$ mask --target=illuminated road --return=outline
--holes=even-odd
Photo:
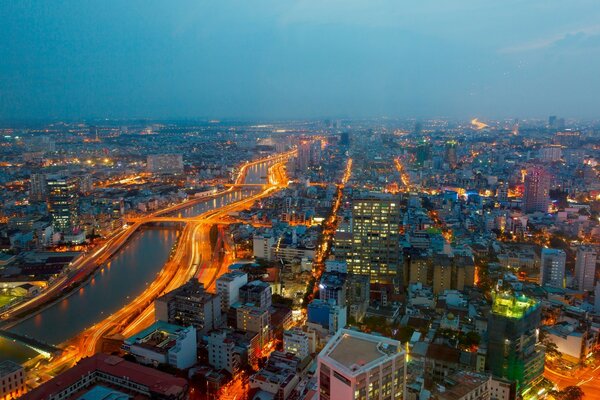
[[[48,306],[61,299],[68,289],[80,283],[93,273],[98,267],[107,261],[125,244],[141,225],[155,221],[160,222],[162,216],[191,206],[234,190],[234,185],[225,190],[212,195],[186,201],[167,207],[135,220],[132,224],[117,232],[98,248],[92,250],[78,259],[58,278],[45,290],[40,295],[26,301],[19,303],[0,314],[0,319],[7,320],[0,328],[6,329],[18,324],[24,316],[37,309]],[[243,185],[249,168],[260,164],[285,160],[297,153],[293,150],[288,152],[267,157],[243,164],[235,180],[235,185]],[[265,185],[265,190],[272,189]]]
[[[81,358],[96,353],[104,337],[129,335],[150,324],[153,320],[153,301],[162,294],[180,286],[196,275],[208,289],[212,289],[218,276],[227,271],[228,264],[232,261],[227,241],[223,241],[225,253],[221,260],[213,255],[209,238],[210,227],[233,212],[248,208],[256,201],[287,187],[288,183],[284,161],[296,152],[289,153],[270,158],[277,162],[268,169],[267,182],[262,191],[217,209],[211,210],[188,220],[181,235],[175,252],[155,279],[139,297],[102,321],[91,327],[69,342],[63,355],[59,358],[36,368],[32,375],[39,378],[41,382],[55,375]],[[162,210],[140,220],[124,231],[125,233],[144,223],[150,222],[166,210]],[[126,242],[125,234],[116,236],[108,246],[116,248]],[[246,164],[240,171],[238,181],[243,181],[246,168],[260,162]],[[94,256],[101,257],[109,247],[99,249]],[[200,265],[207,265],[202,269]]]
[[[575,373],[570,376],[565,375],[559,372],[550,369],[546,367],[543,375],[549,380],[558,386],[561,390],[568,386],[579,386],[584,391],[586,399],[600,399],[600,366],[593,369],[587,368],[581,373]]]

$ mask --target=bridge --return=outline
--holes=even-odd
[[[0,337],[10,340],[14,342],[18,342],[35,351],[44,357],[49,358],[55,355],[62,353],[62,349],[59,348],[33,338],[8,331],[4,330],[0,330]]]

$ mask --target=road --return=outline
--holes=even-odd
[[[261,192],[192,218],[187,222],[181,235],[175,252],[155,279],[144,292],[130,303],[85,331],[64,346],[66,350],[61,357],[31,371],[34,378],[40,378],[40,383],[55,375],[81,358],[95,354],[103,338],[116,335],[127,336],[149,325],[154,319],[153,301],[159,296],[182,285],[193,277],[198,277],[208,289],[213,289],[217,277],[224,273],[232,259],[227,251],[222,259],[213,256],[209,238],[210,227],[230,213],[248,208],[256,201],[287,187],[288,182],[285,170],[285,162],[278,162],[268,169],[268,181]],[[149,217],[143,221],[151,222],[153,220]],[[225,239],[224,243],[226,251],[228,243]],[[147,223],[140,221],[135,224]],[[110,246],[117,246],[117,242]],[[292,156],[290,152],[286,157]],[[99,253],[105,250],[99,249]]]
[[[134,220],[132,224],[117,232],[103,244],[85,254],[70,265],[65,272],[52,283],[49,287],[36,297],[17,304],[0,314],[0,319],[7,321],[1,325],[2,330],[16,325],[36,310],[62,299],[67,289],[80,283],[100,266],[112,257],[143,224],[161,220],[161,216],[175,212],[183,208],[189,207],[214,197],[220,196],[235,189],[234,185],[213,195],[190,200],[175,204]],[[286,160],[297,152],[293,150],[288,152],[267,157],[243,164],[240,168],[235,181],[236,185],[243,185],[249,168],[263,163]],[[272,189],[272,185],[266,187],[266,190]]]
[[[584,391],[586,399],[600,399],[600,365],[594,369],[587,369],[581,374],[573,374],[572,376],[568,376],[553,370],[547,367],[545,368],[544,375],[547,379],[556,384],[561,390],[568,386],[579,386]]]

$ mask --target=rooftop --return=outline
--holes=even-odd
[[[10,360],[6,360],[1,362],[0,363],[0,377],[3,377],[11,373],[13,373],[19,370],[19,369],[23,369],[21,365]]]
[[[380,336],[344,329],[334,336],[320,354],[318,358],[329,359],[346,369],[347,373],[352,375],[364,372],[363,369],[367,369],[370,363],[383,362],[391,359],[402,353],[400,342]]]
[[[523,295],[514,295],[510,293],[502,292],[495,292],[493,296],[492,312],[509,318],[516,318],[516,319],[524,317],[525,315],[539,307],[539,303],[533,299],[527,297]]]

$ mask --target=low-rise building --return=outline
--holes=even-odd
[[[6,360],[1,362],[0,363],[0,399],[14,399],[18,398],[25,393],[26,388],[24,378],[24,370],[22,366],[10,360]]]
[[[134,335],[124,340],[123,349],[134,356],[141,364],[151,364],[156,366],[162,364],[167,364],[175,367],[181,369],[189,368],[195,364],[197,360],[197,344],[196,331],[193,326],[184,327],[172,324],[162,321],[157,321],[149,327]]]

